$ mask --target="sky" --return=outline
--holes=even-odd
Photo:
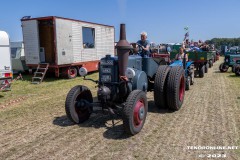
[[[119,30],[121,22],[126,24],[127,40],[130,42],[135,42],[140,39],[140,33],[143,31],[147,31],[149,42],[162,43],[173,43],[180,42],[183,40],[185,32],[184,27],[189,26],[189,39],[197,40],[206,40],[214,38],[235,38],[240,37],[240,0],[159,0],[2,0],[0,8],[0,30],[6,31],[10,36],[11,41],[22,41],[22,31],[20,19],[24,16],[31,16],[31,18],[49,16],[56,16],[92,22],[114,26],[115,28],[115,40],[119,41]]]

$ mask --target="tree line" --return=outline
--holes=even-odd
[[[214,38],[210,40],[206,40],[205,42],[209,44],[214,44],[216,48],[219,48],[223,45],[230,46],[228,47],[235,46],[240,46],[240,38]]]

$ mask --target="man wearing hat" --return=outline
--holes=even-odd
[[[142,57],[147,56],[151,55],[150,54],[150,43],[147,39],[147,33],[145,32],[141,32],[140,36],[141,34],[141,40],[137,41],[137,45],[139,46],[139,52]]]

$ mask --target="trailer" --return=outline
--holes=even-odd
[[[10,44],[9,37],[7,33],[3,31],[0,31],[0,65],[0,91],[9,90],[10,90],[10,84],[13,76],[12,69],[10,54]]]
[[[38,66],[41,65],[47,64],[48,72],[54,72],[56,77],[62,76],[68,78],[75,78],[77,75],[80,68],[83,67],[87,69],[87,72],[97,71],[98,69],[99,60],[107,54],[114,55],[114,27],[112,26],[100,24],[77,20],[53,16],[48,17],[43,17],[35,18],[25,17],[21,19],[23,35],[23,39],[25,50],[26,65],[29,67],[29,72],[31,73],[33,69],[42,68]]]
[[[196,69],[196,74],[194,75],[199,75],[200,78],[204,77],[204,73],[206,73],[208,72],[208,68],[211,68],[213,65],[214,60],[215,62],[216,52],[217,51],[191,51],[187,51],[189,61],[193,61],[194,62],[194,66]],[[170,57],[172,61],[173,58],[174,60],[177,53],[178,55],[178,51],[173,51],[175,52],[171,52]]]
[[[18,41],[20,42],[10,42],[11,50],[11,57],[13,73],[15,74],[16,73],[21,73],[27,71],[28,71],[28,66],[27,68],[26,63],[24,49],[24,45],[22,41]]]

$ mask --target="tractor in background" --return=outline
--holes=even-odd
[[[132,46],[127,42],[126,37],[125,24],[121,24],[120,29],[120,39],[116,46],[117,50],[117,56],[113,57],[108,55],[101,59],[99,65],[99,79],[95,80],[86,78],[87,70],[83,67],[79,70],[79,74],[84,77],[85,80],[93,81],[97,86],[97,101],[93,101],[93,97],[91,91],[87,86],[79,85],[76,86],[71,89],[66,97],[65,106],[66,113],[69,119],[75,123],[81,123],[89,119],[90,116],[94,111],[93,107],[98,107],[104,111],[121,116],[126,133],[130,135],[134,135],[140,132],[144,125],[148,110],[147,91],[154,91],[154,100],[156,105],[160,107],[167,107],[175,111],[180,109],[184,101],[185,89],[185,73],[183,67],[179,66],[174,66],[170,67],[167,65],[161,65],[161,58],[149,56],[129,55],[130,50],[132,50]]]
[[[236,76],[240,76],[240,60],[236,60],[236,62],[233,66],[234,70],[233,72],[234,72]]]
[[[220,64],[219,69],[221,72],[227,72],[230,66],[231,68],[232,66],[232,72],[236,73],[235,72],[236,65],[235,67],[235,65],[238,60],[240,60],[240,54],[233,53],[231,54],[225,54],[224,62]]]

